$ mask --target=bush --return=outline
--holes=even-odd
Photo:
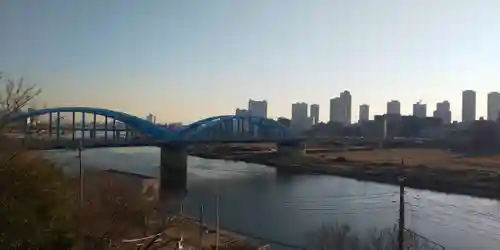
[[[396,226],[392,228],[388,228],[381,230],[370,230],[363,237],[353,232],[348,225],[339,225],[337,224],[333,226],[324,225],[320,229],[313,232],[308,235],[308,245],[307,249],[316,250],[397,250],[397,240],[398,234]],[[444,247],[418,235],[411,231],[405,230],[404,239],[404,249],[421,250],[427,250],[444,249]]]
[[[61,171],[55,168],[53,164],[32,153],[25,152],[11,153],[1,152],[0,157],[0,246],[10,249],[67,249],[73,245],[76,236],[73,232],[76,224],[74,213],[76,193]]]

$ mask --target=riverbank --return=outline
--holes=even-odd
[[[247,149],[242,151],[234,150],[215,150],[195,151],[191,152],[192,155],[204,158],[229,160],[266,165],[276,167],[278,171],[285,173],[318,174],[327,174],[367,181],[398,185],[400,176],[406,176],[404,185],[413,188],[431,190],[441,192],[474,196],[495,199],[500,199],[500,156],[468,157],[437,149],[383,149],[359,151],[329,152],[319,153],[290,157],[283,157],[274,152],[270,152],[262,149],[253,151]]]
[[[215,227],[204,224],[200,226],[198,221],[171,209],[178,206],[178,201],[174,194],[168,191],[160,190],[159,179],[134,173],[123,172],[114,170],[107,170],[99,171],[86,167],[84,183],[86,200],[93,205],[85,207],[93,216],[97,213],[104,214],[101,218],[90,217],[88,221],[92,224],[93,220],[105,221],[109,217],[113,218],[118,214],[124,216],[117,219],[117,222],[109,223],[107,227],[119,232],[124,249],[135,249],[138,244],[147,245],[154,241],[153,245],[155,249],[174,249],[181,238],[184,245],[187,249],[199,249],[201,244],[204,249],[215,249],[217,241]],[[236,249],[249,250],[258,248],[258,243],[250,242],[249,238],[227,230],[220,229],[219,244],[220,249]],[[140,221],[141,215],[148,219],[146,225],[139,226],[128,221]],[[135,211],[139,212],[128,213],[121,208],[123,204]],[[96,207],[95,205],[101,199],[108,199],[112,202],[107,202]],[[94,231],[100,231],[93,224]]]

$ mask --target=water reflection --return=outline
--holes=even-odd
[[[312,175],[277,175],[273,168],[252,164],[228,162],[190,157],[188,161],[188,191],[175,198],[179,200],[184,199],[184,211],[194,216],[198,216],[200,203],[204,205],[204,215],[207,222],[215,223],[215,213],[216,195],[220,195],[220,220],[223,227],[297,245],[304,245],[306,233],[318,229],[323,223],[348,223],[355,231],[364,232],[368,229],[392,227],[397,221],[398,197],[398,188],[394,186],[364,182],[330,176]],[[407,189],[405,197],[407,202],[405,212],[407,227],[451,249],[497,249],[500,244],[500,207],[498,201],[455,195],[449,195],[427,191]],[[87,150],[84,154],[85,165],[105,169],[110,168],[138,173],[155,177],[159,176],[159,150],[155,148],[123,148],[115,149]],[[77,161],[75,152],[60,151],[50,153],[58,162],[64,162],[68,165]],[[165,193],[164,200],[173,194]]]

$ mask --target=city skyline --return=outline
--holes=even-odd
[[[370,105],[370,116],[385,113],[387,100],[400,100],[402,114],[412,114],[412,104],[419,100],[428,105],[428,117],[438,101],[449,100],[453,120],[461,120],[461,91],[468,89],[476,90],[476,119],[487,116],[487,93],[495,91],[500,78],[497,70],[500,38],[496,31],[500,23],[495,10],[500,9],[500,2],[482,1],[420,1],[394,4],[392,0],[308,1],[291,0],[290,4],[284,5],[278,0],[258,0],[253,2],[218,0],[207,2],[169,1],[152,0],[145,4],[133,2],[74,1],[48,0],[42,3],[34,1],[3,1],[0,5],[0,30],[5,36],[0,47],[0,70],[9,78],[25,77],[25,82],[36,84],[44,90],[37,102],[52,106],[87,106],[104,107],[142,116],[153,113],[159,122],[190,122],[214,115],[233,114],[236,107],[246,107],[248,98],[268,101],[268,117],[291,116],[291,102],[317,103],[321,108],[320,121],[328,121],[329,99],[346,89],[352,93],[352,123],[358,120],[357,106],[365,103]]]

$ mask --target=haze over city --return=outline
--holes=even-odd
[[[0,31],[4,38],[0,43],[0,69],[9,77],[25,76],[25,81],[39,85],[44,92],[37,101],[39,106],[89,106],[104,107],[142,116],[152,112],[159,121],[188,123],[209,116],[234,113],[235,108],[246,108],[249,98],[268,101],[268,117],[291,116],[291,104],[297,102],[316,103],[320,105],[320,120],[328,121],[330,99],[346,89],[352,93],[352,121],[358,121],[358,105],[365,103],[370,105],[370,116],[385,113],[388,100],[400,100],[402,114],[412,114],[412,104],[420,100],[427,104],[429,117],[437,102],[448,100],[451,104],[452,120],[461,120],[461,90],[472,89],[477,93],[477,117],[486,116],[486,94],[497,89],[500,81],[498,56],[500,52],[498,31],[500,2],[490,1],[429,0],[411,1],[379,0],[328,1],[272,0],[240,1],[223,0],[203,1],[65,1],[61,0],[27,1],[8,0],[0,2]]]

